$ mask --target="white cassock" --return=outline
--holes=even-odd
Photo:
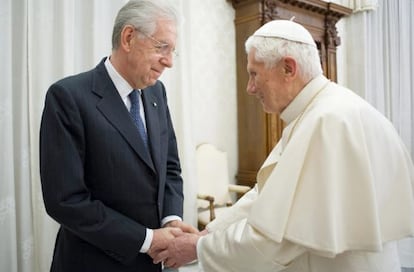
[[[349,90],[329,81],[323,76],[318,76],[307,85],[282,113],[281,117],[287,124],[281,139],[266,160],[257,175],[257,185],[234,205],[226,214],[208,225],[209,234],[198,241],[197,248],[200,265],[205,272],[248,272],[286,271],[293,272],[352,272],[356,271],[373,272],[396,272],[400,270],[396,241],[414,234],[414,168],[409,154],[391,123],[364,100]]]

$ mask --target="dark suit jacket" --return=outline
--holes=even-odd
[[[182,205],[183,201],[181,172],[176,143],[176,138],[171,121],[164,86],[160,81],[142,92],[151,155],[145,147],[129,113],[106,71],[103,60],[96,68],[90,71],[63,79],[52,85],[47,92],[40,130],[40,172],[44,201],[47,212],[61,225],[56,242],[51,271],[86,272],[160,271],[160,265],[152,265],[152,259],[146,254],[138,253],[145,239],[146,228],[159,228],[161,219],[169,215],[182,216]]]

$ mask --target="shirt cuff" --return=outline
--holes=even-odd
[[[153,238],[153,230],[148,228],[146,230],[146,236],[143,244],[139,252],[142,253],[147,253],[151,245]],[[169,222],[176,220],[182,221],[182,218],[178,216],[172,215],[170,216],[168,216],[162,219],[161,224],[163,226]]]
[[[181,221],[182,221],[182,218],[178,216],[174,215],[169,215],[171,216],[168,216],[162,219],[161,224],[161,226],[163,226],[169,222],[176,220]]]
[[[147,253],[151,245],[153,238],[153,230],[147,228],[146,231],[146,236],[141,248],[139,252],[142,253]]]

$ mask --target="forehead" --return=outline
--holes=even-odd
[[[257,61],[255,57],[255,53],[254,50],[252,50],[248,53],[247,58],[247,68],[248,70],[253,69],[261,69],[265,68],[264,62],[260,61]]]
[[[156,28],[154,32],[154,34],[158,34],[171,35],[176,36],[177,32],[176,26],[175,22],[168,20],[162,20],[162,19],[157,21]]]
[[[162,42],[167,43],[174,46],[176,42],[177,36],[177,29],[175,23],[176,22],[165,20],[158,20],[157,22],[157,26],[154,33],[153,32],[152,36],[155,37]]]

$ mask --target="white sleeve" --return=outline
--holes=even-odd
[[[218,230],[222,230],[226,228],[233,223],[247,217],[250,210],[252,204],[254,200],[256,200],[258,195],[257,186],[256,186],[250,190],[231,207],[224,212],[220,217],[218,217],[206,226],[206,227],[209,232],[213,232]]]
[[[306,252],[305,248],[285,240],[279,243],[269,239],[258,232],[248,224],[246,218],[234,223],[224,230],[219,230],[199,239],[197,246],[197,256],[203,271],[224,271],[251,272],[249,271],[273,272],[280,271],[284,269],[296,258]]]

